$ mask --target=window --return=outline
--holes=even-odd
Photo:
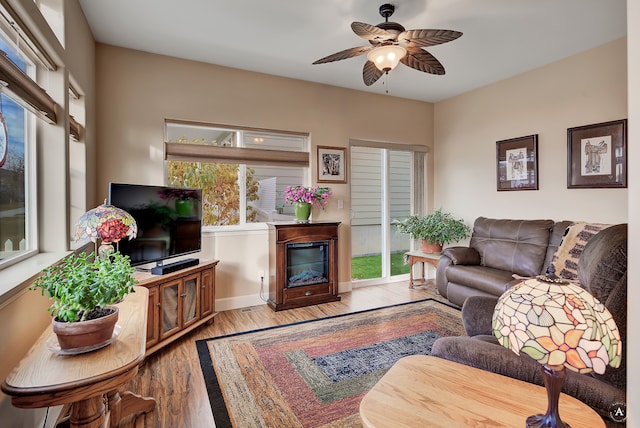
[[[68,147],[69,171],[69,209],[70,211],[69,222],[70,231],[74,232],[76,224],[78,220],[86,210],[87,202],[86,198],[87,182],[86,148],[84,139],[85,107],[85,99],[71,83],[68,92],[70,120],[70,129]],[[76,241],[70,236],[70,248],[75,249],[85,244],[80,241]]]
[[[284,204],[284,190],[286,186],[304,184],[308,173],[309,160],[308,149],[308,135],[303,133],[263,130],[193,123],[166,121],[167,185],[203,188],[203,224],[216,226],[235,225],[293,218],[293,207]]]
[[[3,93],[0,97],[0,114],[4,122],[7,138],[6,152],[1,146],[0,156],[0,266],[6,265],[21,259],[37,250],[36,216],[35,203],[35,116],[15,100]],[[3,34],[0,38],[0,48],[17,67],[28,75],[33,75],[34,65],[10,45]]]
[[[34,0],[45,20],[56,36],[61,45],[65,46],[64,12],[63,0]]]

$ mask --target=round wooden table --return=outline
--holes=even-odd
[[[441,427],[446,428],[474,426],[509,427],[524,426],[527,417],[537,413],[545,414],[547,407],[547,393],[544,387],[435,357],[416,355],[400,359],[363,398],[360,405],[360,416],[365,427],[392,427],[396,428]],[[560,418],[573,427],[605,427],[604,421],[594,410],[575,398],[562,393],[559,402]]]

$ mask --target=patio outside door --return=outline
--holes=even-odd
[[[394,222],[401,220],[410,215],[412,204],[412,172],[413,152],[370,147],[351,146],[350,156],[351,210],[351,230],[352,280],[355,285],[370,285],[408,278],[409,267],[403,263],[403,255],[410,249],[410,236],[397,232]]]

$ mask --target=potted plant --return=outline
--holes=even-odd
[[[332,190],[327,187],[322,187],[317,184],[313,187],[297,186],[289,186],[285,188],[285,203],[295,204],[295,212],[296,220],[301,223],[305,223],[308,222],[312,205],[315,205],[319,208],[323,209],[328,202],[332,194]]]
[[[48,310],[52,317],[53,329],[57,336],[60,349],[69,353],[78,353],[97,349],[110,343],[118,317],[118,306],[112,306],[133,291],[133,287],[137,282],[133,276],[134,272],[128,256],[113,250],[96,258],[95,253],[75,253],[65,258],[59,263],[44,269],[30,288],[31,290],[40,289],[41,293],[54,300]]]
[[[446,213],[440,208],[431,214],[424,216],[419,216],[415,215],[407,217],[404,221],[397,223],[397,228],[399,232],[411,235],[413,239],[422,239],[422,252],[431,253],[438,253],[442,251],[442,246],[451,242],[459,241],[468,237],[471,232],[470,228],[466,225],[462,219],[455,219],[451,213]]]

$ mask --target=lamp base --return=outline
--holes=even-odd
[[[548,401],[548,406],[546,414],[538,414],[527,417],[526,424],[526,428],[570,428],[570,426],[561,420],[559,414],[558,402],[563,383],[566,375],[564,366],[552,366],[542,365],[543,378],[547,393]]]
[[[570,425],[563,422],[559,419],[557,419],[552,415],[546,415],[539,414],[530,416],[526,420],[526,428],[571,428]]]

